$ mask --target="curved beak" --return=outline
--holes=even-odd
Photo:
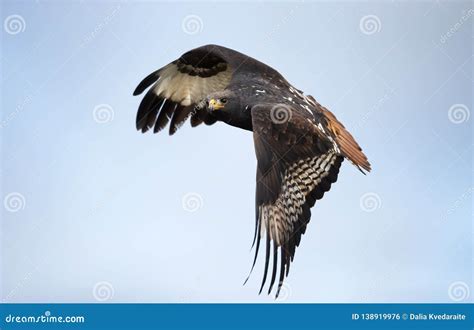
[[[209,99],[209,110],[212,111],[218,110],[224,108],[224,105],[219,101],[215,99],[211,99],[210,101]]]

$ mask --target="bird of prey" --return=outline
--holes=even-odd
[[[136,121],[136,128],[144,133],[151,129],[155,133],[163,130],[170,121],[169,134],[173,134],[190,117],[191,127],[203,124],[211,125],[218,121],[252,132],[257,160],[255,222],[253,271],[262,237],[266,247],[265,265],[260,291],[264,288],[271,258],[272,268],[268,294],[272,291],[279,267],[279,278],[276,294],[277,298],[296,251],[311,216],[310,209],[336,181],[342,161],[346,158],[363,173],[371,170],[370,163],[353,137],[328,109],[319,104],[313,97],[292,86],[280,73],[262,62],[231,49],[216,45],[207,45],[190,50],[174,61],[150,74],[140,82],[132,95],[138,95],[148,89],[139,106]]]

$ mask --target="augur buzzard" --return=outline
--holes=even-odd
[[[256,187],[256,224],[252,247],[256,244],[252,270],[257,259],[261,238],[265,240],[266,252],[264,273],[260,293],[267,278],[270,256],[273,255],[272,272],[268,293],[272,290],[276,278],[278,263],[280,264],[277,297],[301,239],[311,216],[310,208],[327,192],[336,180],[342,161],[346,158],[361,171],[370,171],[370,164],[356,141],[331,112],[321,105],[312,97],[295,88],[278,72],[264,63],[231,49],[215,45],[207,45],[189,51],[174,61],[147,76],[138,86],[133,94],[138,95],[151,86],[140,103],[136,119],[136,128],[144,133],[151,129],[156,133],[165,128],[169,121],[169,134],[173,135],[189,116],[192,127],[203,123],[211,125],[219,121],[253,132],[257,164]]]

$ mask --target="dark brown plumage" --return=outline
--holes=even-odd
[[[209,125],[219,121],[253,132],[257,162],[256,217],[254,242],[255,252],[252,270],[257,259],[261,238],[265,240],[266,251],[264,273],[260,292],[266,283],[271,258],[272,263],[269,294],[274,286],[279,268],[276,297],[280,291],[284,277],[288,276],[290,265],[311,217],[311,208],[331,187],[336,181],[342,161],[347,158],[363,172],[371,169],[369,162],[359,146],[352,136],[331,112],[316,102],[314,98],[293,87],[283,76],[269,66],[243,54],[221,46],[209,45],[189,51],[176,60],[147,76],[136,88],[134,95],[138,95],[151,86],[139,106],[136,122],[137,129],[144,132],[152,128],[155,133],[163,129],[170,122],[170,136],[190,117],[192,127],[197,126],[203,122]]]

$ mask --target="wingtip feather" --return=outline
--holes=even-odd
[[[265,264],[264,273],[261,286],[259,291],[259,295],[260,295],[262,291],[266,281],[268,271],[269,261],[270,242],[270,236],[267,230],[266,249]]]

